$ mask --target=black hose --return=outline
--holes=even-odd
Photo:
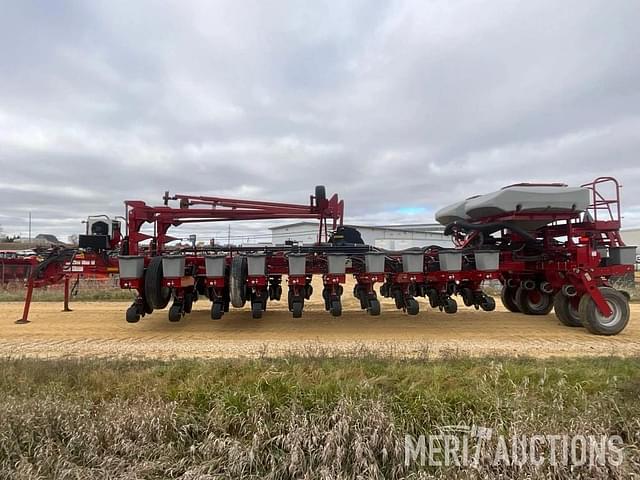
[[[525,230],[515,225],[498,222],[482,224],[472,224],[461,221],[457,221],[446,225],[444,232],[445,235],[452,235],[456,229],[457,229],[467,232],[476,231],[486,235],[489,235],[503,229],[507,229],[521,236],[528,243],[534,243],[538,240]]]

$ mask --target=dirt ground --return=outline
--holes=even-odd
[[[382,316],[371,317],[359,308],[359,302],[350,295],[351,289],[347,284],[343,298],[343,316],[335,318],[323,310],[319,287],[315,291],[313,299],[305,305],[305,313],[301,319],[294,319],[286,309],[286,302],[270,303],[261,320],[252,319],[248,308],[229,312],[220,320],[210,320],[209,300],[203,299],[195,304],[193,313],[177,323],[167,321],[167,311],[157,311],[134,324],[125,323],[124,313],[129,304],[121,302],[72,302],[72,312],[61,313],[62,302],[33,303],[29,325],[16,325],[13,321],[21,316],[22,304],[15,302],[0,303],[0,356],[29,356],[48,357],[71,356],[125,356],[157,358],[188,357],[247,357],[283,355],[291,353],[306,354],[329,354],[373,351],[401,357],[434,357],[458,354],[478,356],[488,354],[544,357],[557,356],[604,355],[640,355],[640,304],[631,304],[631,320],[625,331],[614,337],[595,336],[580,328],[571,328],[561,325],[553,313],[543,317],[509,313],[498,302],[495,312],[485,312],[461,306],[457,314],[449,315],[430,308],[424,299],[419,299],[421,310],[418,316],[409,316],[395,309],[392,300],[382,299]]]

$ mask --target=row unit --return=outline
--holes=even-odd
[[[119,256],[119,269],[120,277],[124,279],[142,278],[144,272],[145,262],[145,256]],[[462,271],[463,256],[469,254],[462,251],[450,250],[443,250],[438,253],[439,266],[441,271],[453,272]],[[184,276],[187,256],[182,255],[164,255],[162,261],[164,278],[176,278]],[[497,271],[499,264],[499,252],[495,250],[474,251],[475,269],[481,271]],[[405,252],[401,255],[402,271],[406,273],[422,273],[424,269],[424,252]],[[207,277],[214,278],[224,277],[227,260],[227,255],[205,255],[205,268]],[[329,253],[325,255],[327,264],[326,273],[333,275],[345,275],[349,255],[340,253]],[[267,271],[267,255],[263,253],[253,253],[247,255],[247,275],[252,276],[264,276]],[[370,252],[363,255],[366,273],[372,273],[376,274],[385,273],[385,265],[387,254],[380,252]],[[303,276],[307,274],[307,253],[289,253],[287,257],[288,265],[288,274],[292,276]]]

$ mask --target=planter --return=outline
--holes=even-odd
[[[205,258],[205,264],[206,276],[212,278],[219,278],[225,276],[226,258],[224,255],[206,255]]]
[[[266,273],[266,254],[262,253],[256,253],[254,254],[250,254],[247,256],[248,274],[250,276],[264,276]]]
[[[327,254],[328,266],[328,273],[335,275],[341,275],[345,274],[346,270],[346,262],[347,256],[343,254]]]
[[[174,256],[163,256],[162,260],[163,276],[166,278],[180,278],[184,276],[185,270],[185,257],[182,255],[178,255]]]
[[[459,251],[453,250],[441,250],[439,253],[440,270],[453,272],[462,270],[462,259],[463,253]]]
[[[301,276],[305,275],[306,271],[306,254],[302,253],[290,253],[288,256],[288,271],[289,275],[294,276]]]
[[[495,250],[479,250],[474,252],[475,261],[476,269],[482,271],[495,271],[499,269],[499,251]]]
[[[424,269],[424,253],[421,251],[417,252],[405,253],[402,254],[402,262],[403,272],[408,273],[423,273]]]
[[[118,256],[119,266],[119,274],[120,278],[125,279],[138,279],[143,277],[144,271],[144,256]]]
[[[385,264],[386,254],[379,252],[369,253],[365,254],[365,267],[367,273],[384,273],[385,269]]]

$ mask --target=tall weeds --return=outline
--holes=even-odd
[[[640,474],[640,406],[637,401],[640,390],[640,359],[514,360],[509,359],[414,361],[354,357],[350,358],[301,358],[225,361],[132,362],[97,360],[0,360],[0,479],[169,478],[196,479],[230,478],[313,479],[479,478],[625,478]],[[482,462],[475,468],[405,466],[404,434],[416,435],[434,433],[444,425],[479,425],[507,435],[580,433],[594,435],[621,435],[625,444],[625,462],[619,467],[513,467]]]

